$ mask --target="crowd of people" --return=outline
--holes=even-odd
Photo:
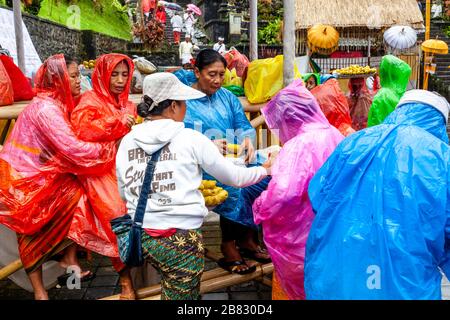
[[[107,54],[98,58],[92,78],[93,89],[81,94],[77,60],[61,55],[50,56],[40,68],[34,84],[37,95],[20,115],[0,154],[0,223],[17,232],[20,257],[34,289],[35,299],[49,299],[42,278],[42,264],[56,259],[63,268],[79,266],[77,251],[85,250],[109,257],[119,275],[122,288],[121,299],[135,300],[136,294],[129,267],[119,258],[119,249],[109,221],[124,215],[143,215],[141,239],[143,256],[161,275],[162,299],[199,299],[205,256],[201,227],[208,210],[199,188],[203,180],[213,180],[229,193],[228,199],[213,210],[220,215],[223,257],[217,264],[232,273],[245,274],[254,272],[256,267],[247,261],[274,262],[273,299],[440,299],[441,272],[450,277],[449,149],[446,129],[450,106],[446,99],[433,92],[406,89],[411,70],[404,62],[392,56],[384,56],[380,68],[380,77],[369,88],[363,77],[349,81],[349,92],[346,96],[333,75],[306,74],[276,94],[261,111],[269,129],[279,137],[282,147],[279,153],[263,157],[255,147],[256,133],[236,96],[222,87],[228,63],[221,54],[222,38],[215,48],[200,50],[194,64],[195,83],[184,85],[173,73],[155,73],[144,78],[141,103],[136,106],[128,100],[134,62],[123,54]],[[242,163],[227,160],[228,144],[238,144]],[[94,276],[88,269],[77,274],[81,282]],[[192,54],[192,47],[180,50],[180,54]],[[137,116],[144,120],[136,125]]]

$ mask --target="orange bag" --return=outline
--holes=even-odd
[[[0,106],[10,105],[14,103],[14,95],[12,83],[10,78],[2,62],[0,60]]]
[[[241,78],[245,81],[249,64],[250,63],[248,58],[243,54],[233,47],[223,55],[227,62],[227,67],[229,70],[236,69],[237,76]]]

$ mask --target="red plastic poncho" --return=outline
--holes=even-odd
[[[132,60],[121,54],[108,54],[99,57],[92,78],[93,90],[85,93],[71,114],[71,122],[74,129],[80,139],[99,142],[108,141],[118,141],[131,130],[127,124],[127,114],[136,117],[136,108],[134,104],[128,101],[129,93],[134,67]],[[87,210],[91,208],[96,220],[96,225],[87,225],[81,218],[78,223],[83,226],[83,234],[95,234],[109,245],[95,246],[95,242],[86,240],[83,246],[100,254],[113,257],[118,257],[116,238],[110,227],[110,220],[125,214],[126,210],[125,202],[121,198],[118,190],[115,166],[108,170],[95,172],[95,174],[79,176],[78,179],[86,191],[88,202],[84,204]],[[123,93],[118,96],[117,101],[109,90],[111,76],[115,67],[122,61],[126,61],[129,67],[129,76]]]
[[[298,299],[305,299],[304,284],[304,273],[305,247],[309,232],[314,216],[307,192],[310,180],[327,159],[337,146],[344,138],[335,127],[330,125],[311,93],[305,88],[301,80],[297,80],[278,93],[262,110],[268,126],[272,132],[278,132],[280,140],[284,145],[277,158],[272,168],[272,178],[267,188],[253,204],[253,210],[255,223],[262,224],[264,240],[272,259],[277,277],[283,289],[291,300]]]
[[[11,80],[13,89],[14,97],[15,102],[27,100],[31,100],[35,95],[32,88],[30,83],[18,66],[16,66],[12,58],[8,56],[4,55],[0,55],[0,60],[3,64]]]
[[[13,104],[14,100],[14,95],[12,83],[6,69],[1,61],[0,62],[0,106],[9,105]]]
[[[352,121],[350,115],[347,99],[341,90],[338,81],[335,79],[330,79],[323,84],[318,86],[317,86],[311,90],[311,92],[317,100],[324,114],[330,123],[332,125],[338,129],[345,137],[356,131],[352,127]]]
[[[358,131],[363,129],[367,127],[368,116],[370,108],[372,104],[373,98],[373,94],[370,93],[368,89],[364,78],[354,78],[349,80],[349,92],[347,96],[353,128]],[[374,83],[374,90],[376,86]]]
[[[20,234],[32,235],[39,231],[58,213],[58,209],[65,206],[60,199],[66,199],[65,194],[80,194],[81,185],[73,178],[73,174],[88,174],[111,168],[115,156],[113,143],[89,143],[81,141],[77,138],[69,123],[68,114],[73,109],[73,100],[71,95],[69,77],[63,55],[55,55],[46,60],[37,73],[36,80],[36,89],[37,95],[19,116],[12,132],[0,153],[0,222]],[[68,237],[77,242],[76,234],[69,232]]]

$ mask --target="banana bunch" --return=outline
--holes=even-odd
[[[217,186],[216,184],[217,182],[213,180],[202,180],[202,182],[199,188],[199,189],[202,193],[205,199],[205,204],[207,207],[211,207],[216,206],[224,202],[228,197],[228,192],[222,188]]]
[[[88,61],[83,61],[83,64],[86,69],[94,69],[96,64],[96,60],[90,60]]]
[[[352,65],[348,67],[336,70],[337,73],[344,75],[356,75],[367,74],[376,73],[376,68],[372,68],[369,66],[361,67],[363,66],[356,65]]]

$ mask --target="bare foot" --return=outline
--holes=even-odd
[[[37,300],[49,300],[49,299],[48,295],[46,291],[42,292],[35,292],[34,295],[34,299]]]

